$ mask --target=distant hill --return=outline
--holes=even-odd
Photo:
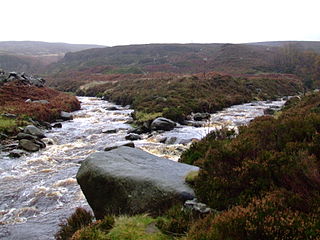
[[[219,71],[231,73],[249,73],[257,71],[268,64],[277,51],[278,47],[273,47],[260,45],[238,44],[148,44],[146,45],[137,45],[119,46],[95,49],[90,49],[66,54],[64,58],[51,67],[51,71],[58,72],[72,70],[80,70],[100,66],[109,66],[110,68],[103,73],[137,73],[160,72],[187,73],[195,73],[207,71]]]
[[[86,49],[104,47],[99,45],[77,44],[57,43],[53,43],[33,41],[4,41],[0,43],[0,68],[9,71],[26,71],[34,73],[37,73],[43,70],[44,67],[59,60],[64,57],[67,52],[71,52],[80,51]]]
[[[252,43],[248,43],[248,45],[257,45],[262,46],[279,47],[283,47],[287,45],[294,45],[299,48],[303,50],[312,51],[316,51],[314,52],[320,53],[320,42],[318,41],[271,41],[269,42],[262,42]]]

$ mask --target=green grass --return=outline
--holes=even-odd
[[[113,228],[107,235],[107,239],[114,240],[167,240],[172,238],[162,233],[154,226],[156,221],[156,220],[146,215],[135,215],[137,216],[130,217],[122,216],[116,219],[115,224]]]
[[[13,119],[8,118],[1,116],[0,117],[0,133],[5,133],[7,134],[14,133],[16,132],[18,127],[24,124],[22,123],[24,122]]]
[[[74,240],[169,240],[173,239],[173,238],[162,233],[156,226],[156,219],[150,217],[146,215],[137,215],[132,217],[126,216],[120,216],[115,218],[107,216],[103,219],[83,228],[74,234],[71,239]]]

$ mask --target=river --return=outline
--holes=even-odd
[[[46,132],[46,136],[54,141],[54,145],[48,145],[44,150],[15,159],[10,158],[1,153],[0,159],[0,239],[25,239],[42,240],[53,239],[59,223],[73,212],[75,208],[80,206],[90,209],[76,181],[75,176],[81,163],[91,152],[102,151],[107,144],[124,141],[126,135],[131,126],[125,123],[130,119],[131,109],[124,107],[117,106],[113,104],[96,98],[80,97],[81,105],[81,110],[74,112],[74,120],[63,122],[63,127],[59,129],[54,129]],[[135,146],[156,155],[177,160],[183,151],[189,147],[192,139],[202,139],[209,131],[225,126],[231,128],[235,128],[240,125],[246,124],[255,117],[263,115],[263,110],[270,107],[278,108],[283,105],[284,101],[263,102],[259,101],[230,107],[211,115],[210,121],[205,122],[203,127],[179,126],[171,131],[167,132],[142,135],[142,140],[135,141]],[[115,128],[118,132],[113,134],[102,133],[104,128]],[[112,106],[116,106],[119,110],[111,111],[105,109]],[[167,143],[159,143],[164,140],[165,138]]]

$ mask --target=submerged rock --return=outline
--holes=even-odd
[[[161,117],[157,118],[151,123],[151,129],[154,130],[160,130],[169,131],[173,129],[176,125],[176,123],[169,119]]]
[[[77,180],[81,188],[97,219],[101,219],[107,214],[130,214],[149,213],[153,215],[157,215],[162,213],[173,205],[179,202],[183,203],[194,198],[194,192],[185,182],[185,176],[191,171],[197,171],[198,167],[193,166],[158,157],[138,149],[126,147],[121,147],[108,152],[97,152],[90,155],[82,164],[77,174]]]

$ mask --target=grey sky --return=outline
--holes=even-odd
[[[1,25],[0,41],[17,40],[32,40],[54,42],[83,43],[108,45],[109,46],[116,45],[150,43],[209,43],[226,42],[235,43],[280,40],[320,40],[320,0],[306,0],[300,1],[290,0],[199,0],[85,0],[2,0],[0,17]]]

